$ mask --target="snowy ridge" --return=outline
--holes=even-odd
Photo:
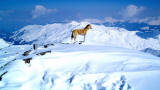
[[[160,82],[159,78],[160,72],[160,63],[159,58],[139,51],[122,48],[108,46],[90,45],[57,44],[46,49],[42,47],[37,50],[31,52],[40,52],[48,50],[53,51],[43,56],[34,55],[34,53],[29,54],[32,56],[31,65],[29,66],[24,63],[23,58],[21,55],[25,50],[29,50],[32,46],[12,46],[8,48],[3,49],[0,53],[4,63],[10,61],[12,62],[1,65],[0,70],[0,75],[7,71],[7,73],[2,77],[2,81],[0,81],[0,89],[5,90],[25,90],[23,89],[32,90],[107,90],[153,90],[157,90],[160,88],[159,84]],[[2,55],[4,51],[8,51],[6,56]],[[8,58],[7,58],[9,54],[13,56]],[[18,51],[13,51],[18,48]],[[11,60],[16,59],[15,62]]]
[[[0,49],[6,47],[10,45],[2,39],[0,37]]]
[[[86,41],[85,44],[88,45],[106,45],[115,46],[133,49],[142,50],[146,48],[150,48],[158,50],[160,50],[160,35],[157,39],[151,38],[147,39],[143,39],[136,35],[136,32],[138,31],[128,31],[122,28],[114,27],[106,27],[103,25],[101,25],[91,24],[93,29],[89,30],[86,37]],[[20,43],[28,42],[33,43],[41,44],[52,43],[71,42],[70,38],[72,30],[78,28],[83,28],[89,23],[87,22],[70,22],[72,23],[67,23],[61,24],[63,23],[57,23],[45,25],[44,26],[40,25],[30,25],[25,27],[21,29],[17,32],[15,34],[12,38],[16,41],[20,41]],[[80,36],[78,37],[79,41],[83,40],[82,37],[83,36]]]

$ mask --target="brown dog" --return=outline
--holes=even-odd
[[[76,40],[77,35],[84,35],[84,41],[82,42],[85,42],[85,37],[87,33],[88,30],[93,28],[91,26],[89,23],[84,29],[76,29],[72,31],[71,41],[74,37],[74,43]]]

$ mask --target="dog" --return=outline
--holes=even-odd
[[[88,30],[93,28],[91,26],[89,23],[84,29],[75,29],[72,31],[71,40],[74,38],[74,42],[76,42],[76,39],[77,35],[84,35],[84,39],[83,42],[85,42],[85,38]]]

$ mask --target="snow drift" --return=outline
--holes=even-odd
[[[160,86],[159,85],[160,81],[159,77],[160,73],[160,63],[159,58],[139,51],[122,48],[108,46],[90,45],[63,44],[57,44],[54,46],[52,46],[46,49],[46,48],[41,47],[37,50],[33,50],[29,56],[32,56],[31,65],[29,66],[24,63],[23,58],[27,58],[20,55],[25,51],[31,48],[31,46],[12,46],[1,51],[0,50],[2,62],[7,64],[1,64],[0,71],[1,76],[4,72],[8,72],[2,76],[2,80],[0,80],[0,89],[5,90],[46,90],[159,90]],[[37,53],[40,52],[45,51],[49,50],[53,51],[43,56],[38,56]],[[4,51],[8,51],[7,55],[3,54]]]
[[[85,44],[88,45],[96,45],[94,44],[101,45],[106,45],[122,47],[133,49],[142,50],[146,48],[150,48],[158,50],[160,50],[160,35],[157,39],[151,38],[147,39],[143,39],[136,35],[137,34],[135,33],[139,31],[127,31],[126,29],[115,27],[107,27],[103,25],[101,25],[91,24],[93,29],[89,30],[86,37],[86,41]],[[44,25],[32,25],[26,26],[15,33],[13,37],[12,37],[15,41],[19,41],[21,44],[24,43],[35,43],[39,44],[54,43],[71,42],[70,37],[71,35],[71,31],[76,28],[83,28],[89,23],[87,22],[83,22],[77,23],[79,22],[73,22],[69,23],[57,23]],[[81,36],[79,36],[79,40],[83,40]]]

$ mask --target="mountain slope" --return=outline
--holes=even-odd
[[[135,33],[139,31],[128,31],[126,29],[115,27],[106,27],[102,25],[91,24],[93,29],[89,30],[86,37],[86,41],[85,44],[90,45],[96,45],[94,44],[101,45],[106,45],[122,47],[133,49],[142,50],[146,48],[151,48],[156,50],[160,50],[160,37],[159,35],[157,39],[153,38],[144,39],[136,35],[137,34]],[[70,38],[71,34],[71,31],[76,28],[83,28],[89,23],[85,22],[79,22],[81,23],[76,22],[73,22],[69,23],[64,23],[66,24],[59,23],[44,25],[45,26],[39,25],[30,25],[23,28],[16,32],[12,38],[16,41],[18,41],[21,43],[19,44],[28,43],[35,43],[39,44],[54,43],[71,42]],[[78,40],[83,40],[82,38],[84,37],[80,36],[79,35]]]
[[[6,47],[10,45],[2,39],[0,37],[0,49]]]
[[[1,59],[6,58],[11,61],[11,62],[4,66],[0,68],[0,72],[1,74],[7,71],[7,73],[2,77],[2,81],[0,81],[0,89],[5,90],[25,90],[23,89],[32,90],[89,90],[129,90],[159,90],[160,86],[159,85],[160,81],[159,77],[160,73],[160,63],[159,58],[154,56],[137,51],[123,48],[107,46],[97,45],[88,45],[66,44],[56,44],[55,46],[51,46],[48,48],[39,47],[38,50],[33,50],[29,56],[25,57],[21,56],[24,50],[30,50],[31,46],[15,46],[9,47],[8,54],[13,54],[12,56],[17,55],[17,57],[7,58],[9,57],[2,54]],[[23,59],[32,56],[31,65],[27,66],[24,62]],[[36,55],[37,53],[47,51],[49,50],[53,51],[42,56]],[[19,51],[14,50],[19,47]],[[19,52],[18,56],[16,52]],[[5,51],[7,48],[2,50]],[[12,60],[16,58],[13,62]]]
[[[43,26],[41,25],[33,25],[27,26],[23,28],[19,31],[12,37],[15,41],[19,41],[21,44],[25,43],[29,43],[31,44],[35,43],[39,44],[38,50],[33,50],[33,45],[13,45],[9,47],[4,48],[0,50],[0,89],[5,90],[69,90],[160,90],[159,82],[160,84],[159,74],[160,76],[160,62],[159,58],[149,54],[138,51],[139,50],[144,50],[147,48],[160,49],[159,44],[159,38],[157,39],[151,38],[147,39],[143,39],[137,36],[135,31],[128,31],[122,28],[112,27],[106,27],[102,25],[91,24],[93,29],[89,30],[87,34],[85,43],[79,44],[71,42],[70,38],[72,30],[76,28],[82,28],[89,23],[85,22],[77,23],[79,22],[74,22],[70,23],[63,24],[57,23]],[[43,45],[48,43],[54,43],[54,45],[49,45],[47,49]],[[79,41],[83,40],[83,36],[78,36],[77,40]],[[30,59],[30,65],[24,62]],[[24,54],[28,51],[28,55]]]

